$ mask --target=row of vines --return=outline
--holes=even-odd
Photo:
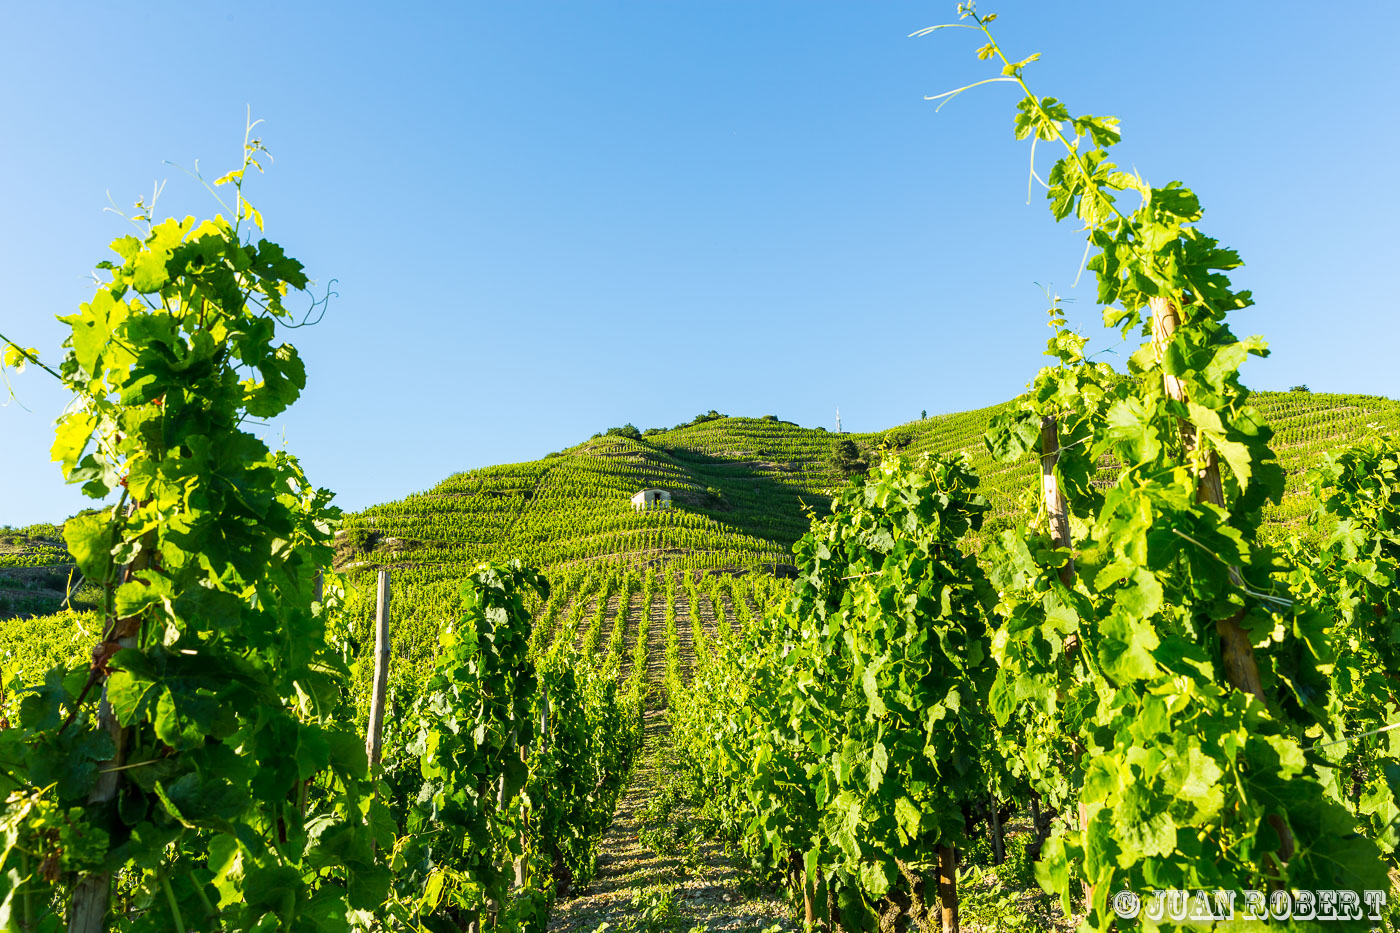
[[[618,684],[613,671],[535,637],[531,612],[550,598],[546,579],[518,562],[484,563],[458,576],[417,676],[402,684],[377,762],[366,748],[357,684],[373,661],[350,606],[362,599],[332,567],[341,516],[290,455],[270,449],[247,429],[286,410],[306,386],[302,359],[277,333],[296,319],[288,303],[311,288],[301,265],[260,234],[264,219],[243,197],[244,176],[264,150],[249,139],[243,166],[218,182],[234,195],[229,218],[154,222],[145,210],[143,235],[119,238],[94,298],[68,317],[67,353],[55,369],[5,337],[5,365],[42,367],[75,395],[58,425],[53,452],[67,480],[110,505],[69,520],[63,534],[78,572],[103,595],[81,660],[6,674],[0,737],[0,928],[36,933],[54,930],[542,930],[551,900],[592,877],[597,848],[640,743],[640,684]]]
[[[1131,919],[1118,896],[1170,889],[1237,892],[1289,891],[1342,891],[1331,928],[1369,929],[1380,908],[1362,893],[1387,890],[1400,836],[1395,735],[1400,631],[1400,442],[1379,434],[1323,460],[1306,475],[1316,506],[1306,525],[1271,546],[1260,533],[1265,508],[1278,506],[1285,484],[1267,426],[1238,377],[1246,358],[1267,353],[1262,338],[1236,338],[1226,322],[1252,303],[1226,276],[1240,258],[1197,229],[1201,205],[1178,181],[1155,188],[1109,161],[1120,134],[1116,118],[1071,114],[1062,102],[1030,92],[1023,61],[1008,59],[971,3],[956,26],[985,34],[978,57],[998,64],[996,81],[1019,88],[1015,135],[1062,151],[1044,180],[1054,218],[1082,221],[1106,325],[1144,338],[1122,374],[1085,356],[1085,343],[1053,306],[1047,365],[1021,400],[999,413],[985,434],[988,450],[1003,463],[1039,459],[1040,481],[1032,504],[1011,527],[983,529],[990,506],[966,457],[891,455],[845,492],[797,545],[798,581],[782,609],[699,651],[696,676],[672,707],[673,725],[718,824],[768,872],[788,881],[809,923],[836,930],[958,927],[959,854],[1014,809],[1053,816],[1038,826],[1036,878],[1085,929],[1210,927],[1211,912]]]

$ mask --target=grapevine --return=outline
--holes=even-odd
[[[1083,818],[1048,840],[1038,874],[1069,906],[1072,878],[1090,884],[1089,927],[1108,930],[1114,921],[1105,901],[1111,891],[1169,887],[1244,890],[1279,885],[1300,888],[1384,886],[1384,874],[1373,843],[1350,832],[1348,815],[1324,794],[1297,741],[1318,714],[1311,688],[1331,663],[1318,613],[1282,592],[1258,533],[1264,505],[1279,501],[1283,477],[1269,445],[1271,435],[1237,375],[1246,357],[1266,353],[1262,338],[1235,339],[1225,318],[1251,304],[1249,293],[1233,291],[1225,273],[1241,264],[1237,255],[1198,231],[1199,201],[1177,181],[1156,188],[1108,160],[1120,136],[1116,118],[1072,115],[1061,101],[1031,93],[1023,72],[1038,56],[1012,61],[988,29],[994,18],[964,3],[959,12],[988,39],[977,56],[1001,62],[1000,78],[1021,88],[1015,136],[1059,145],[1065,153],[1046,176],[1047,198],[1057,221],[1074,214],[1084,225],[1106,325],[1147,337],[1119,379],[1083,359],[1083,340],[1056,321],[1049,352],[1060,364],[1042,370],[1025,402],[994,424],[988,440],[1004,457],[1015,457],[1062,424],[1055,469],[1080,530],[1071,548],[1030,530],[1005,534],[996,560],[1007,622],[997,636],[1001,666],[998,717],[1004,723],[1020,701],[1066,731]],[[1121,465],[1115,482],[1101,492],[1091,483],[1095,466],[1106,460]],[[1138,197],[1138,207],[1126,213],[1117,200],[1125,192]]]
[[[60,319],[70,328],[65,357],[54,373],[76,397],[59,423],[53,451],[66,479],[99,501],[117,493],[116,505],[68,521],[64,537],[81,573],[105,593],[101,635],[87,666],[55,669],[20,701],[19,727],[0,732],[0,757],[13,784],[5,818],[20,841],[7,849],[0,898],[29,929],[49,904],[66,913],[71,930],[97,930],[119,917],[137,917],[134,928],[289,925],[318,929],[353,909],[376,907],[388,876],[371,858],[366,812],[372,812],[362,738],[344,727],[348,674],[343,654],[327,636],[327,616],[339,595],[330,567],[332,527],[339,514],[289,455],[271,451],[244,428],[247,421],[276,415],[296,400],[306,380],[297,351],[275,335],[293,316],[287,300],[310,286],[301,265],[260,234],[263,216],[243,196],[243,177],[265,150],[249,138],[241,167],[218,180],[236,193],[233,218],[153,222],[146,210],[144,236],[124,236],[111,244],[117,260],[97,264],[109,279],[78,312]]]

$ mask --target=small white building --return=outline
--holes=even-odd
[[[668,490],[656,489],[644,489],[631,496],[631,502],[635,510],[667,507],[671,506],[671,494]]]

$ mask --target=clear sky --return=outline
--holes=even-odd
[[[955,18],[954,3],[689,0],[283,4],[233,12],[213,3],[12,4],[0,40],[0,184],[10,220],[0,227],[0,330],[56,358],[63,329],[53,320],[92,295],[88,272],[126,223],[104,209],[108,193],[121,208],[168,178],[160,207],[174,215],[215,213],[213,199],[166,160],[216,176],[235,165],[249,105],[277,162],[247,190],[276,240],[339,293],[321,325],[292,333],[310,369],[305,396],[271,431],[347,509],[400,497],[466,468],[537,458],[615,424],[672,425],[707,410],[792,420],[862,431],[1008,399],[1035,375],[1045,337],[1043,285],[1072,298],[1071,315],[1105,347],[1089,276],[1072,289],[1084,242],[1069,223],[1055,226],[1039,194],[1026,206],[1027,147],[1012,140],[1013,86],[979,87],[938,112],[924,97],[994,73],[973,56],[977,35],[956,29],[910,40],[910,31]],[[1250,385],[1400,395],[1395,325],[1397,73],[1393,50],[1400,4],[1271,2],[983,2],[1009,52],[1045,54],[1028,74],[1034,88],[1084,111],[1123,119],[1122,159],[1155,184],[1177,177],[1198,191],[1207,210],[1202,228],[1244,254],[1236,281],[1254,289],[1258,305],[1235,320],[1236,333],[1264,333],[1275,355],[1247,368]],[[48,460],[53,421],[67,399],[33,369],[14,381],[21,403],[0,409],[0,524],[62,519],[84,503]]]

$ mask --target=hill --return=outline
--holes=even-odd
[[[19,528],[0,526],[0,619],[56,612],[71,585],[78,581],[69,579],[73,566],[64,542],[61,525],[41,524]],[[85,596],[97,595],[94,587],[93,592]]]
[[[693,569],[749,569],[782,564],[808,526],[807,509],[824,515],[833,493],[846,479],[832,455],[833,444],[849,440],[865,455],[884,444],[908,453],[967,453],[980,474],[997,522],[1011,517],[1037,472],[1031,460],[1008,466],[991,459],[981,438],[989,421],[1005,404],[972,411],[936,416],[875,433],[837,435],[780,421],[726,416],[637,439],[606,434],[538,461],[490,467],[453,475],[430,490],[348,516],[341,551],[346,568],[392,568],[424,582],[455,577],[463,566],[488,558],[518,558],[547,570],[603,561]],[[1290,479],[1286,499],[1268,516],[1274,525],[1297,523],[1311,507],[1301,496],[1301,473],[1324,452],[1360,436],[1370,424],[1400,431],[1400,403],[1372,396],[1263,392],[1253,399],[1277,433],[1274,445]],[[671,509],[634,511],[631,494],[649,486],[672,492]]]
[[[455,603],[456,579],[480,560],[518,558],[546,570],[551,578],[575,577],[597,564],[689,570],[782,570],[795,541],[807,530],[810,514],[826,514],[834,491],[847,479],[832,454],[835,443],[849,440],[863,457],[885,444],[910,454],[967,452],[982,478],[983,492],[993,502],[992,527],[1011,521],[1037,473],[1032,460],[1009,466],[993,461],[981,440],[983,430],[1002,406],[934,416],[879,432],[840,435],[765,418],[719,417],[638,438],[607,433],[536,461],[495,466],[452,475],[427,491],[348,515],[339,542],[339,565],[362,584],[379,568],[392,569],[396,587],[410,602]],[[1294,392],[1259,392],[1253,399],[1277,432],[1274,445],[1290,479],[1284,502],[1268,512],[1272,528],[1298,524],[1312,507],[1302,492],[1302,472],[1324,452],[1348,444],[1372,425],[1400,433],[1400,402],[1373,396]],[[60,529],[50,524],[26,529],[0,528],[0,618],[56,611],[69,582]],[[629,498],[639,489],[655,487],[672,492],[670,509],[634,511]],[[76,598],[81,603],[98,594],[80,591]]]
[[[604,673],[643,695],[648,726],[643,775],[665,758],[658,718],[722,642],[748,630],[755,618],[784,598],[786,589],[771,572],[783,569],[793,543],[808,527],[807,511],[822,515],[845,477],[832,453],[836,443],[850,440],[862,457],[885,442],[906,452],[967,453],[982,476],[983,491],[993,503],[992,526],[1011,522],[1037,474],[1033,460],[1008,467],[991,460],[980,437],[988,422],[1004,405],[910,422],[882,432],[839,435],[766,419],[720,418],[642,437],[603,435],[537,461],[497,466],[457,474],[424,492],[348,515],[339,540],[339,563],[352,584],[339,617],[351,642],[357,730],[366,728],[372,659],[375,571],[388,568],[392,585],[388,726],[391,736],[421,694],[443,623],[460,615],[459,581],[478,560],[517,557],[543,567],[552,587],[549,599],[533,600],[535,655],[557,648],[567,657],[592,660]],[[0,686],[6,693],[56,663],[83,667],[99,620],[95,612],[33,615],[56,610],[69,583],[69,564],[54,525],[0,530],[0,616],[33,616],[8,621],[0,635]],[[1302,473],[1324,453],[1355,441],[1372,425],[1400,433],[1400,403],[1377,397],[1300,393],[1259,393],[1255,401],[1276,430],[1275,447],[1288,474],[1288,494],[1268,515],[1274,532],[1301,521],[1312,507],[1302,490]],[[655,835],[672,816],[652,816],[649,777],[627,792],[620,829],[609,835],[601,865],[629,865],[643,831]],[[597,894],[560,902],[551,929],[592,929],[600,901],[625,914],[629,903],[607,901],[621,870],[609,867],[600,874]],[[649,486],[668,489],[674,500],[670,509],[634,512],[629,497]],[[79,589],[73,604],[91,611],[101,595],[90,584]],[[767,909],[769,921],[785,912],[760,898],[743,909]],[[721,914],[744,898],[726,888]]]

